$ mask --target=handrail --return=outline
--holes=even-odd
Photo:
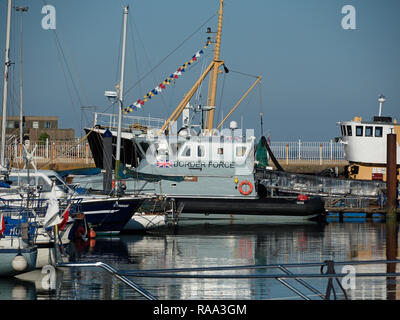
[[[118,270],[107,264],[102,262],[97,262],[95,263],[58,263],[57,262],[56,267],[97,267],[101,268],[105,270],[123,282],[149,300],[157,300],[157,298],[151,294],[146,290],[142,288],[132,281],[119,273]]]
[[[347,273],[335,273],[334,265],[353,265],[376,264],[383,264],[400,263],[400,260],[395,260],[380,260],[348,261],[336,262],[328,260],[323,262],[313,263],[275,264],[267,265],[254,265],[232,266],[203,267],[187,268],[154,269],[129,271],[117,270],[111,266],[103,262],[89,263],[58,263],[55,267],[99,267],[107,271],[148,299],[151,300],[157,300],[157,298],[126,277],[128,276],[135,277],[168,278],[195,279],[255,279],[259,278],[268,279],[275,279],[302,298],[306,300],[310,300],[310,298],[282,279],[293,279],[311,291],[322,299],[329,299],[332,290],[336,299],[336,294],[332,285],[334,279],[338,282],[346,299],[348,298],[338,279],[350,275]],[[283,274],[271,274],[265,273],[241,275],[242,274],[202,274],[176,274],[181,272],[222,271],[252,269],[269,269],[276,268],[284,272]],[[325,295],[300,278],[328,278],[328,284],[327,291]],[[309,273],[295,274],[288,270],[289,267],[321,267],[321,271],[321,273]],[[396,272],[386,273],[357,273],[355,277],[400,277],[400,273]],[[328,266],[327,273],[322,272],[324,266]]]

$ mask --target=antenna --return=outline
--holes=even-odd
[[[379,105],[379,117],[381,116],[383,103],[386,102],[386,99],[381,93],[378,99]]]

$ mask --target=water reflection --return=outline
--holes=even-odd
[[[0,300],[33,300],[37,298],[35,285],[31,282],[22,280],[13,277],[11,278],[0,278]]]
[[[196,267],[255,265],[333,261],[396,259],[398,255],[398,224],[390,225],[381,221],[364,220],[360,222],[344,222],[334,221],[324,224],[314,222],[301,224],[223,224],[201,221],[183,223],[176,229],[171,228],[140,235],[125,235],[109,238],[96,238],[96,244],[74,251],[74,261],[102,261],[122,270]],[[131,278],[159,299],[301,299],[292,292],[274,279],[181,279]],[[50,292],[41,290],[36,285],[36,296],[28,295],[31,299],[143,299],[138,294],[102,270],[75,268],[63,270],[57,281],[57,289]],[[399,296],[395,278],[357,278],[355,289],[346,290],[349,299],[395,299]],[[379,264],[379,265],[356,265],[356,272],[393,272],[399,268],[392,265]],[[324,294],[327,286],[327,279],[304,279],[311,285]],[[317,295],[302,287],[292,279],[286,281],[313,299],[321,299]],[[278,270],[244,270],[235,272],[242,274],[271,273],[283,273]],[[320,273],[319,267],[312,268],[291,268],[293,273]],[[336,273],[340,273],[342,266],[335,266]],[[224,274],[233,274],[233,270]],[[337,297],[343,299],[343,294]]]

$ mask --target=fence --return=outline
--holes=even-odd
[[[301,161],[318,163],[342,161],[345,160],[343,144],[333,142],[333,140],[322,142],[312,142],[299,140],[296,142],[271,142],[270,147],[275,157],[281,160],[285,160],[287,165],[288,163]]]
[[[287,164],[301,161],[315,163],[335,162],[345,160],[344,155],[343,145],[332,141],[324,142],[312,142],[300,140],[296,142],[271,142],[270,147],[276,158],[280,160],[285,160]],[[32,143],[28,149],[28,152],[33,152],[33,158],[36,163],[77,162],[93,163],[93,158],[87,140],[78,144],[75,142],[47,142],[42,144]],[[17,143],[7,144],[5,156],[10,160],[19,162],[23,161],[21,146]]]
[[[26,149],[32,156],[33,163],[43,164],[48,163],[59,163],[61,162],[66,163],[83,162],[87,164],[92,164],[94,161],[87,140],[80,143],[70,141],[72,142],[51,142],[47,141],[44,143],[31,143]],[[7,145],[5,152],[5,158],[13,162],[23,162],[26,153],[24,147],[15,142],[15,143]]]

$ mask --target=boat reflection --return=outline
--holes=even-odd
[[[82,248],[73,257],[72,261],[85,262],[95,262],[100,261],[107,263],[120,270],[136,270],[228,266],[261,265],[321,262],[326,260],[341,261],[357,261],[393,259],[399,256],[399,249],[397,245],[398,223],[391,227],[386,222],[374,222],[354,223],[332,222],[326,224],[315,222],[292,224],[278,224],[224,223],[197,220],[179,224],[178,228],[166,228],[142,234],[124,234],[117,237],[97,237],[95,243]],[[12,299],[24,296],[27,299],[82,299],[109,300],[143,299],[138,294],[103,270],[92,268],[62,268],[57,274],[55,290],[43,289],[43,274],[40,269],[23,275],[23,282],[0,282],[1,299]],[[301,299],[274,279],[185,279],[132,277],[132,280],[160,299]],[[400,298],[396,282],[391,278],[367,278],[361,277],[356,279],[356,288],[345,291],[351,300],[372,299],[395,299]],[[380,264],[376,265],[355,265],[356,272],[361,273],[400,271],[398,266]],[[221,274],[249,274],[282,272],[278,270],[246,270],[237,271],[217,271]],[[327,279],[305,279],[308,283],[324,294],[327,287]],[[303,268],[290,268],[293,273],[320,273],[319,266],[313,269]],[[24,295],[17,296],[21,285],[27,284]],[[335,265],[335,271],[340,274],[342,266]],[[311,298],[320,299],[315,295],[309,293]],[[286,280],[295,284],[293,279]]]
[[[32,300],[36,299],[36,290],[35,286],[32,282],[28,281],[21,280],[14,277],[9,278],[0,278],[0,300]]]

